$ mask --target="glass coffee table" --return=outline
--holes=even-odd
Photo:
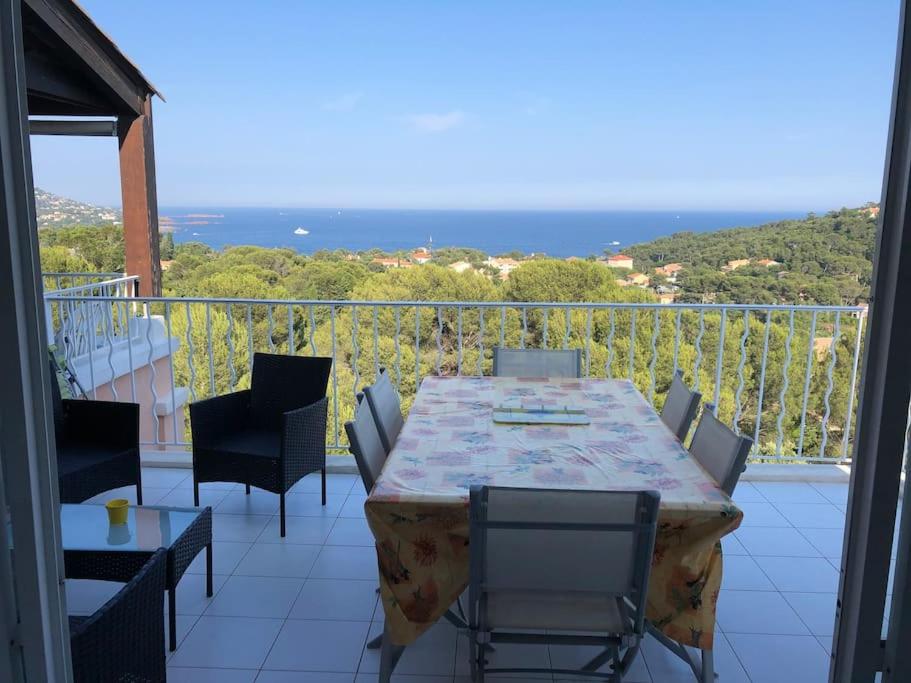
[[[60,518],[66,577],[72,579],[92,579],[125,582],[129,581],[159,547],[167,548],[167,577],[166,582],[169,604],[169,649],[176,650],[176,585],[192,561],[202,550],[206,549],[206,595],[213,596],[212,531],[212,508],[180,508],[156,506],[129,506],[126,525],[110,525],[105,505],[83,504],[62,504]]]

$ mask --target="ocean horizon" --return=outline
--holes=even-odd
[[[805,217],[807,212],[785,211],[699,211],[447,210],[340,209],[161,207],[161,226],[171,225],[176,243],[198,241],[216,249],[237,245],[291,248],[306,254],[325,249],[363,251],[375,248],[389,253],[423,246],[476,248],[489,254],[510,252],[541,253],[560,258],[603,253],[605,249],[616,251],[628,246],[684,231],[705,232],[737,227],[751,227],[775,221]]]

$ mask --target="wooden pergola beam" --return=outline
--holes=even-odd
[[[147,91],[154,90],[135,68],[77,5],[69,0],[23,0],[24,4],[34,13],[49,30],[73,52],[87,69],[86,74],[99,85],[107,89],[117,98],[119,108],[141,114]]]
[[[161,296],[161,272],[159,252],[159,230],[154,153],[151,94],[146,96],[141,113],[137,116],[120,116],[118,120],[118,131],[126,272],[139,277],[140,296]]]
[[[117,122],[113,120],[29,120],[29,131],[31,135],[72,136],[99,137],[117,137]]]

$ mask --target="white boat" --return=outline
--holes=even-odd
[[[620,244],[620,242],[615,240],[616,241],[612,241],[608,244],[611,246],[619,246]]]
[[[298,228],[294,230],[294,234],[297,235],[308,235],[309,231],[301,227],[298,227]]]

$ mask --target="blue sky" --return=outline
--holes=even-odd
[[[536,208],[822,210],[879,199],[888,122],[899,0],[704,1],[444,2],[290,2],[82,0],[82,4],[168,99],[154,103],[159,204],[198,206],[240,205],[420,208]],[[36,183],[46,189],[87,201],[120,204],[116,143],[111,139],[32,138]]]

